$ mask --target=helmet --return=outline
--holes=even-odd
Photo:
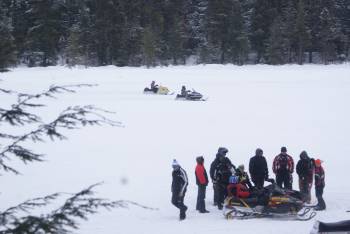
[[[224,147],[219,147],[218,152],[218,153],[222,155],[226,155],[226,154],[228,151],[228,149]]]
[[[240,177],[233,175],[229,177],[229,183],[232,184],[237,184],[239,182],[239,178]]]
[[[281,146],[281,151],[282,153],[286,153],[287,151],[287,149],[284,145],[282,148]]]
[[[238,166],[238,169],[242,172],[244,172],[244,165],[242,164]]]

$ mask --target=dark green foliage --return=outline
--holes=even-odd
[[[2,10],[0,50],[0,67],[6,68],[15,63],[24,63],[30,66],[45,66],[54,65],[60,62],[69,66],[79,65],[92,66],[108,65],[125,66],[150,66],[174,64],[184,64],[191,55],[197,63],[231,63],[235,64],[256,63],[271,63],[276,64],[314,62],[318,63],[341,62],[349,59],[350,39],[350,3],[346,0],[188,0],[169,1],[149,0],[68,0],[1,0]],[[283,44],[278,44],[276,38]]]
[[[283,28],[282,22],[280,17],[277,17],[274,21],[271,27],[270,35],[267,48],[266,55],[268,63],[273,65],[284,64],[284,60],[287,56],[286,55],[286,46],[284,45],[283,36]]]
[[[27,32],[26,45],[26,51],[29,61],[29,65],[33,66],[39,63],[39,65],[44,66],[55,65],[57,62],[59,50],[59,43],[61,38],[65,33],[63,18],[64,13],[66,9],[62,1],[56,0],[30,0],[29,2],[31,7],[25,16],[31,22]],[[35,61],[38,59],[39,57],[39,61]]]
[[[62,111],[53,121],[46,123],[34,111],[45,106],[37,102],[45,98],[56,98],[56,94],[67,93],[75,93],[77,88],[96,86],[89,84],[79,84],[77,85],[58,86],[53,85],[43,92],[35,94],[28,94],[0,88],[0,95],[10,95],[17,96],[17,102],[13,104],[8,108],[4,107],[0,107],[0,125],[7,124],[13,127],[30,127],[35,126],[33,131],[18,135],[13,135],[5,133],[0,133],[0,169],[5,172],[19,173],[16,169],[9,165],[9,161],[19,160],[25,163],[36,162],[40,162],[44,160],[44,155],[36,153],[26,147],[26,143],[44,142],[46,138],[62,140],[66,138],[61,131],[63,130],[76,129],[89,125],[98,125],[121,126],[120,122],[114,121],[103,116],[109,112],[89,105],[85,106],[71,106]],[[95,184],[75,194],[61,193],[56,193],[43,197],[28,200],[18,205],[9,208],[0,212],[0,234],[36,234],[41,233],[54,234],[58,233],[65,234],[72,233],[74,230],[79,228],[78,220],[87,220],[89,215],[97,213],[99,208],[111,209],[114,208],[124,208],[131,204],[146,209],[155,210],[152,208],[146,207],[134,202],[122,200],[112,201],[96,197],[93,190],[99,184]],[[56,209],[49,211],[51,205],[61,201],[64,199],[63,204]],[[39,214],[33,210],[45,207],[46,213]]]
[[[304,63],[304,53],[307,46],[309,46],[310,42],[310,38],[309,31],[305,23],[305,13],[304,0],[300,0],[298,1],[297,10],[297,15],[295,29],[295,38],[296,48],[297,62],[300,65]]]
[[[11,31],[10,18],[6,16],[5,12],[0,9],[0,72],[5,71],[6,71],[8,67],[15,64],[16,62],[16,49],[13,36]],[[1,9],[1,4],[0,7]]]
[[[52,86],[47,90],[38,94],[30,94],[16,93],[12,91],[3,90],[3,93],[8,94],[15,94],[18,96],[17,103],[13,104],[10,109],[0,108],[0,123],[7,123],[13,126],[21,126],[31,124],[36,124],[36,129],[22,135],[14,136],[4,133],[0,133],[0,138],[13,140],[7,146],[2,145],[0,148],[0,166],[2,170],[13,173],[20,174],[17,170],[8,164],[13,158],[18,159],[25,163],[43,161],[43,155],[36,153],[22,145],[24,143],[29,141],[36,142],[40,141],[43,142],[47,136],[52,140],[58,139],[62,140],[66,138],[61,132],[62,129],[76,129],[88,125],[97,125],[106,124],[112,126],[120,126],[120,123],[104,117],[102,114],[107,112],[101,109],[91,106],[75,106],[69,107],[61,112],[54,120],[48,123],[44,123],[38,115],[32,112],[36,108],[44,107],[44,105],[36,103],[37,100],[47,97],[52,98],[57,94],[65,92],[74,93],[76,88],[83,87],[90,87],[94,85],[83,84],[78,85],[66,86]]]
[[[104,208],[108,210],[115,208],[125,208],[131,205],[139,206],[144,209],[155,210],[152,208],[146,207],[134,202],[122,200],[115,201],[111,201],[107,199],[96,198],[93,189],[100,184],[95,184],[75,194],[57,193],[40,198],[31,199],[13,207],[11,207],[0,213],[0,234],[35,234],[40,233],[53,234],[57,233],[64,234],[72,233],[73,230],[79,228],[78,219],[87,220],[89,215],[97,213],[99,208]],[[37,215],[30,215],[30,212],[36,208],[45,207],[63,198],[65,198],[65,202],[59,208],[45,214]]]
[[[274,20],[277,16],[277,10],[276,6],[273,1],[255,0],[252,10],[251,25],[251,34],[250,38],[253,50],[257,53],[257,57],[256,62],[258,63],[266,61],[269,58],[266,58],[266,50],[268,45],[268,41],[270,37],[271,29]]]

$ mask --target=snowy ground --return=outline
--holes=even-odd
[[[9,73],[0,74],[0,87],[35,93],[44,90],[52,84],[96,83],[99,87],[82,89],[76,94],[64,94],[57,99],[44,101],[51,106],[41,112],[49,121],[68,105],[93,104],[116,112],[114,119],[124,122],[125,128],[91,127],[66,133],[70,140],[35,145],[36,152],[47,153],[47,162],[24,166],[18,163],[22,176],[3,174],[1,178],[0,210],[30,198],[41,196],[58,191],[75,192],[93,183],[104,181],[104,185],[98,188],[99,196],[117,200],[126,198],[160,210],[150,211],[135,207],[105,211],[91,217],[88,222],[81,222],[81,229],[76,233],[89,234],[109,234],[114,233],[131,234],[178,233],[185,234],[226,233],[230,232],[249,233],[308,233],[315,219],[325,221],[336,221],[350,218],[350,213],[344,212],[350,209],[350,185],[347,173],[349,166],[350,146],[349,141],[350,123],[350,64],[333,66],[308,65],[304,66],[224,66],[218,65],[175,67],[149,69],[139,68],[119,68],[111,67],[71,69],[61,67],[39,68],[19,68]],[[194,171],[196,156],[205,155],[207,171],[219,145],[229,148],[228,156],[235,165],[248,163],[256,148],[261,147],[271,169],[272,160],[284,144],[296,162],[302,150],[306,150],[310,156],[323,159],[326,175],[325,199],[328,206],[327,211],[318,213],[314,220],[306,222],[290,221],[280,221],[265,219],[240,221],[224,219],[221,212],[212,206],[212,186],[208,187],[206,203],[211,214],[200,214],[195,211],[196,189]],[[190,182],[184,203],[189,206],[188,219],[182,222],[178,222],[178,210],[170,204],[171,162],[174,157],[187,171]],[[193,102],[175,101],[173,96],[144,95],[141,90],[153,80],[168,87],[177,93],[183,84],[200,92],[209,97],[208,102]],[[1,107],[10,104],[9,98],[1,97]],[[294,174],[294,188],[297,188],[297,178]],[[6,126],[1,126],[1,132],[6,130]]]

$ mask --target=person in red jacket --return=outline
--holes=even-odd
[[[273,172],[275,173],[276,177],[276,182],[279,187],[286,189],[292,189],[292,185],[293,179],[292,175],[294,171],[294,162],[293,158],[289,155],[287,153],[287,148],[285,147],[281,147],[281,153],[275,157],[274,161],[273,162]]]
[[[229,179],[229,184],[227,187],[228,198],[233,196],[237,198],[248,198],[250,195],[249,189],[242,183],[240,181],[239,176],[231,176]]]
[[[315,190],[318,203],[315,209],[318,210],[324,210],[326,209],[326,205],[325,202],[323,198],[323,192],[325,185],[325,173],[323,168],[321,164],[322,164],[322,162],[319,158],[314,161],[315,167],[314,171],[315,175]]]
[[[197,210],[201,213],[208,213],[210,212],[206,210],[205,206],[205,202],[206,188],[208,184],[208,178],[206,170],[204,166],[204,157],[202,156],[200,156],[196,158],[196,160],[197,164],[195,170],[196,181],[198,188],[198,193],[197,197],[196,210]]]

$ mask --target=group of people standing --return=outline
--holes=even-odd
[[[263,155],[263,150],[259,148],[255,150],[255,155],[249,160],[249,172],[251,181],[247,172],[245,172],[244,165],[235,166],[227,156],[228,149],[220,146],[214,160],[211,164],[209,174],[213,184],[214,196],[214,204],[219,210],[223,210],[224,201],[226,197],[231,196],[249,197],[252,191],[258,191],[264,188],[264,181],[275,182],[280,187],[284,189],[292,190],[294,167],[295,169],[293,157],[288,154],[286,147],[281,147],[281,152],[274,158],[272,170],[276,177],[276,180],[269,178],[269,172],[266,159]],[[323,190],[325,186],[325,175],[321,160],[310,158],[306,151],[302,151],[296,166],[296,170],[299,181],[299,189],[303,197],[303,201],[307,203],[311,202],[311,189],[314,180],[316,195],[318,202],[315,208],[317,210],[322,210],[326,209],[326,205],[323,199]],[[186,214],[187,206],[184,205],[184,198],[188,183],[188,177],[184,170],[174,158],[173,164],[172,183],[172,204],[180,209],[180,220],[186,219]],[[196,181],[198,188],[198,192],[196,208],[200,213],[208,213],[205,206],[206,188],[209,182],[208,175],[204,166],[204,157],[200,156],[196,158],[197,164],[195,170]],[[235,188],[235,194],[232,193],[232,188]]]

